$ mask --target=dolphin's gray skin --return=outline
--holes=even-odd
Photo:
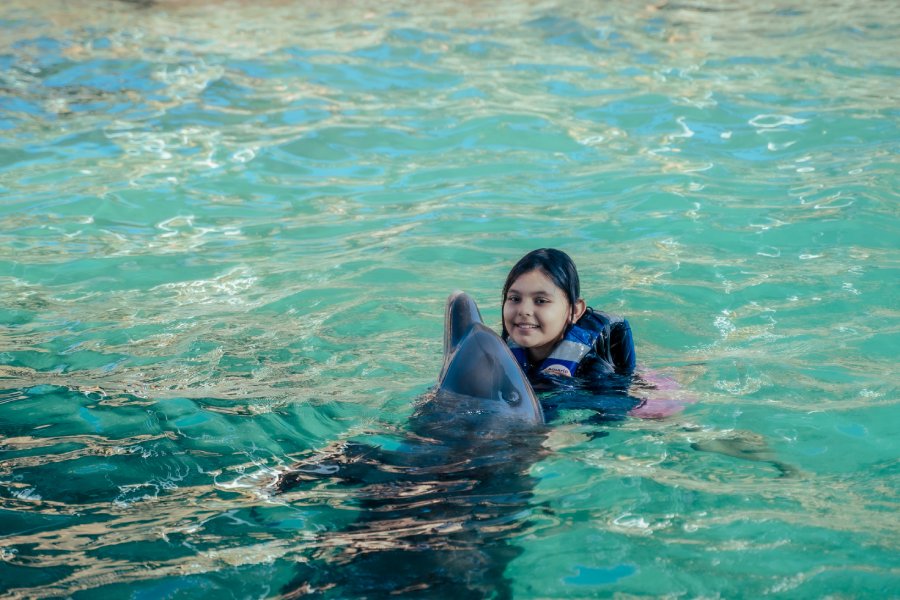
[[[476,432],[484,436],[502,435],[512,429],[533,427],[545,423],[542,410],[530,384],[506,344],[498,335],[484,325],[479,311],[473,299],[463,292],[456,292],[448,298],[445,314],[444,349],[444,361],[436,390],[419,408],[413,418],[412,429],[421,434],[437,434],[442,437],[464,435],[469,436]]]
[[[426,396],[412,416],[400,450],[389,450],[355,442],[344,444],[339,450],[304,461],[282,476],[276,487],[289,502],[291,490],[301,488],[300,501],[314,499],[319,488],[334,497],[335,485],[353,485],[346,495],[357,499],[358,517],[349,527],[323,534],[308,560],[297,567],[297,575],[281,590],[286,597],[353,598],[512,598],[510,582],[503,576],[507,564],[521,552],[510,540],[527,529],[534,481],[527,471],[543,456],[542,443],[545,437],[541,408],[526,378],[503,341],[483,324],[476,305],[468,295],[457,291],[448,300],[445,320],[444,362],[436,388]]]

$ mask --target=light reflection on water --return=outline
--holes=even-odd
[[[108,593],[273,596],[297,576],[297,562],[322,560],[353,535],[362,497],[338,486],[319,485],[280,499],[269,490],[277,470],[345,439],[402,437],[411,407],[439,372],[443,300],[453,288],[472,292],[489,324],[499,323],[498,293],[507,269],[522,252],[541,245],[561,246],[577,258],[589,303],[630,317],[644,369],[677,380],[680,389],[644,392],[695,400],[682,416],[658,422],[634,419],[596,425],[582,411],[561,412],[530,471],[532,498],[506,540],[514,553],[494,556],[515,597],[633,595],[890,595],[896,591],[897,534],[884,524],[897,505],[894,362],[897,321],[897,61],[890,48],[900,15],[893,3],[766,4],[750,6],[529,3],[318,7],[304,4],[96,3],[6,3],[0,11],[0,191],[0,378],[0,493],[3,497],[0,590],[13,597]]]

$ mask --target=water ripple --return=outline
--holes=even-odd
[[[588,302],[631,319],[643,370],[664,373],[682,387],[643,390],[656,399],[692,402],[684,417],[658,422],[634,419],[600,424],[580,411],[563,411],[531,473],[538,482],[526,510],[488,525],[511,547],[502,576],[516,598],[624,595],[739,596],[786,593],[810,597],[881,592],[894,584],[897,544],[883,520],[896,506],[896,386],[890,378],[896,355],[896,67],[892,44],[900,13],[891,3],[829,2],[814,9],[769,2],[740,7],[660,2],[642,7],[542,1],[519,3],[318,7],[308,3],[100,2],[11,2],[0,7],[0,193],[0,495],[4,503],[0,594],[16,597],[106,593],[276,595],[297,576],[297,564],[402,542],[389,521],[364,533],[351,529],[366,498],[327,484],[278,499],[271,479],[297,459],[365,434],[389,444],[439,369],[443,297],[460,287],[475,295],[489,324],[500,324],[498,288],[513,260],[533,246],[560,246],[576,256]],[[430,481],[390,505],[408,506],[444,489]]]

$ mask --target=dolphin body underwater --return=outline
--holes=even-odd
[[[382,448],[356,442],[344,443],[338,451],[300,462],[278,479],[276,489],[289,502],[291,490],[306,488],[305,497],[314,498],[318,489],[333,494],[336,487],[351,486],[358,510],[356,520],[342,530],[323,533],[307,560],[298,563],[296,575],[282,590],[284,597],[353,598],[419,597],[486,598],[512,598],[511,581],[503,575],[508,564],[522,552],[509,540],[528,530],[534,480],[528,469],[544,455],[542,444],[546,436],[542,409],[527,379],[503,340],[484,324],[474,300],[463,292],[454,292],[447,301],[444,334],[444,359],[437,385],[418,406],[409,421],[409,432],[403,435],[402,450]]]

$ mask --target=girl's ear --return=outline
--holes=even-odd
[[[573,307],[572,322],[573,324],[579,320],[584,314],[586,310],[586,304],[583,299],[579,298]]]

